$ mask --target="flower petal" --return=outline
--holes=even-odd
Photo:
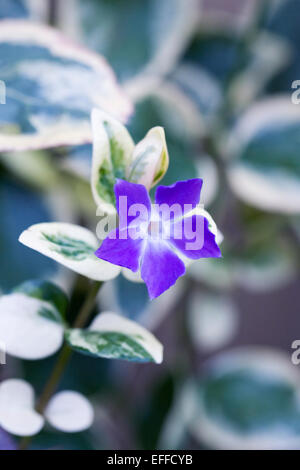
[[[133,239],[128,232],[127,228],[121,230],[117,229],[113,230],[103,242],[99,248],[95,253],[97,257],[110,263],[130,269],[135,273],[139,268],[139,261],[143,248],[144,240],[140,239]]]
[[[203,180],[199,178],[195,178],[184,181],[180,181],[170,186],[159,186],[156,191],[155,198],[156,204],[166,204],[170,207],[174,204],[181,206],[182,215],[187,212],[187,209],[183,206],[188,205],[190,206],[190,210],[196,207],[200,200],[200,194],[203,182]]]
[[[175,284],[176,280],[185,273],[185,268],[184,264],[177,255],[173,252],[165,241],[151,241],[149,240],[146,245],[141,267],[141,276],[147,286],[150,298],[152,299],[160,295],[174,284]]]
[[[140,222],[149,220],[151,212],[151,201],[148,194],[147,189],[142,185],[133,183],[123,180],[117,180],[115,187],[116,205],[118,213],[121,219],[127,218],[128,224],[133,222],[134,219],[136,219],[137,215],[129,215],[130,207],[134,205],[139,205],[144,209],[138,217]],[[120,197],[126,197],[126,206],[124,206]],[[125,228],[126,224],[120,220],[120,227]]]
[[[187,257],[191,259],[210,258],[218,258],[222,256],[215,239],[215,235],[209,230],[209,222],[205,217],[198,215],[192,215],[194,216],[184,218],[178,221],[173,224],[174,230],[171,234],[170,241],[177,249]]]

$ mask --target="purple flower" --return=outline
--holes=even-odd
[[[140,269],[141,276],[147,286],[150,298],[156,298],[173,285],[179,277],[185,273],[184,259],[216,258],[221,256],[220,250],[215,240],[215,236],[209,229],[209,223],[201,211],[196,211],[200,200],[200,194],[203,183],[201,179],[191,179],[186,181],[180,181],[170,186],[159,186],[156,191],[155,198],[156,204],[152,206],[147,190],[144,186],[118,179],[115,187],[116,203],[119,216],[119,227],[111,232],[96,252],[96,256],[113,264],[124,267],[136,272]]]

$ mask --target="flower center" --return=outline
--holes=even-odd
[[[148,234],[153,238],[159,238],[162,231],[162,227],[161,220],[153,220],[149,222],[148,229]]]

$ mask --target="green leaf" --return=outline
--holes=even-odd
[[[34,360],[41,359],[53,354],[61,347],[63,340],[65,323],[64,316],[66,307],[64,294],[55,286],[48,283],[26,283],[15,289],[11,294],[0,297],[0,339],[6,346],[7,354],[24,359]],[[42,297],[45,293],[45,299]]]
[[[222,97],[222,93],[220,85],[217,79],[212,74],[196,63],[185,61],[174,70],[171,76],[171,80],[182,92],[187,98],[194,102],[199,112],[203,118],[205,128],[210,124],[221,104]]]
[[[91,279],[102,281],[111,279],[117,276],[120,271],[119,267],[97,258],[94,253],[98,248],[100,243],[92,232],[88,229],[72,224],[51,222],[53,223],[43,223],[34,225],[23,231],[18,240],[25,245],[57,261],[70,269]]]
[[[199,32],[194,38],[189,48],[185,54],[185,60],[198,66],[200,66],[213,75],[221,84],[225,84],[238,61],[239,45],[236,39],[235,35],[220,32],[212,31],[208,34],[204,31],[203,33]],[[245,54],[243,64],[248,58]]]
[[[115,200],[114,187],[116,178],[124,179],[126,174],[126,169],[131,160],[134,147],[134,143],[130,135],[125,127],[111,116],[95,108],[92,113],[93,145],[93,153],[91,183],[92,191],[97,206],[105,212],[111,213],[115,213]]]
[[[57,31],[42,25],[20,21],[9,20],[1,22],[0,33],[0,48],[1,54],[0,75],[6,86],[6,106],[0,106],[0,151],[36,149],[65,145],[76,145],[91,141],[90,114],[92,108],[98,106],[110,112],[122,120],[126,120],[131,111],[131,105],[121,89],[117,85],[111,69],[102,58],[73,44]]]
[[[193,32],[198,5],[194,0],[142,0],[129,0],[125,2],[121,0],[110,1],[106,0],[87,0],[83,1],[77,0],[78,15],[81,39],[89,48],[93,49],[107,57],[119,77],[124,81],[144,72],[155,76],[165,74],[173,67]]]
[[[158,183],[167,171],[169,164],[169,158],[165,136],[164,129],[161,127],[155,127],[149,130],[145,138],[137,144],[133,153],[131,164],[127,172],[128,180],[135,183],[142,184],[149,189]]]
[[[49,302],[55,308],[56,312],[45,307],[40,310],[40,314],[43,316],[53,320],[62,322],[66,317],[66,313],[68,306],[68,298],[64,292],[57,286],[53,283],[42,280],[29,280],[14,288],[12,292],[18,292],[34,298]]]
[[[113,118],[100,110],[94,109],[92,115],[92,124],[94,140],[93,143],[93,155],[91,185],[94,198],[97,205],[104,213],[115,214],[115,201],[114,186],[117,178],[124,179],[135,183],[142,184],[149,189],[157,183],[163,176],[168,168],[169,160],[164,131],[161,127],[156,127],[149,130],[145,138],[135,146],[133,140],[125,127]]]
[[[227,152],[236,157],[228,169],[229,181],[233,190],[240,199],[253,206],[268,211],[282,213],[300,213],[300,162],[299,155],[300,112],[299,107],[292,103],[289,95],[285,97],[273,97],[254,104],[239,120],[231,135]]]
[[[50,242],[53,250],[65,257],[73,260],[80,261],[84,260],[94,254],[95,248],[84,241],[73,238],[63,233],[57,232],[57,234],[48,234],[42,231],[42,235],[45,239]]]
[[[119,359],[138,362],[155,362],[160,363],[162,360],[162,346],[154,337],[151,333],[136,323],[121,316],[111,313],[102,313],[96,317],[89,329],[85,330],[77,329],[70,329],[66,331],[65,336],[67,341],[71,347],[80,352],[94,356],[110,359]]]
[[[215,357],[207,366],[205,375],[196,387],[197,391],[195,397],[198,401],[198,411],[192,421],[191,428],[194,435],[211,447],[219,449],[292,449],[299,448],[300,440],[300,431],[299,385],[298,372],[291,362],[290,358],[279,351],[254,347],[236,349]]]
[[[72,347],[79,351],[91,354],[91,355],[110,359],[120,359],[139,362],[151,362],[154,360],[151,356],[134,338],[121,333],[111,332],[107,332],[83,331],[79,329],[75,329],[66,333],[66,339]]]

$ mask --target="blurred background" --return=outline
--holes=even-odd
[[[203,202],[224,235],[221,260],[201,260],[190,267],[187,275],[162,297],[150,302],[144,285],[130,282],[121,276],[106,285],[100,293],[98,311],[109,309],[134,319],[151,329],[164,345],[163,365],[143,365],[89,358],[75,353],[60,386],[80,391],[90,398],[96,410],[96,422],[88,432],[63,435],[46,428],[32,443],[33,448],[90,449],[215,449],[300,448],[300,366],[292,363],[292,342],[300,338],[299,304],[300,267],[300,106],[297,101],[295,80],[300,80],[300,8],[296,0],[0,0],[0,19],[19,19],[52,25],[72,40],[105,57],[112,67],[123,90],[133,104],[134,110],[127,124],[135,140],[140,140],[151,126],[160,125],[165,128],[170,157],[170,166],[162,184],[199,176],[204,179]],[[27,55],[27,66],[32,72],[30,83],[27,75],[10,76],[7,64],[9,51],[3,41],[0,22],[0,80],[8,81],[6,104],[0,104],[0,289],[4,293],[25,280],[37,278],[49,279],[65,288],[71,299],[70,317],[77,312],[86,292],[87,281],[18,243],[18,235],[31,224],[46,221],[67,221],[87,226],[94,231],[98,222],[89,184],[92,144],[66,145],[40,149],[35,145],[3,145],[2,134],[30,136],[39,132],[39,116],[47,126],[45,115],[67,120],[73,109],[61,98],[70,86],[69,78],[46,67],[30,69],[36,57]],[[0,378],[23,377],[41,390],[55,360],[22,361],[8,357],[6,366],[0,366]],[[90,87],[78,70],[72,77],[72,107],[76,97],[86,102],[80,111],[88,116],[91,107],[85,89]],[[39,81],[52,87],[49,103],[57,91],[59,105],[52,109],[47,101],[39,102]],[[9,85],[14,89],[13,99],[9,94]],[[0,433],[0,442],[8,437]],[[10,35],[18,34],[17,27]]]

